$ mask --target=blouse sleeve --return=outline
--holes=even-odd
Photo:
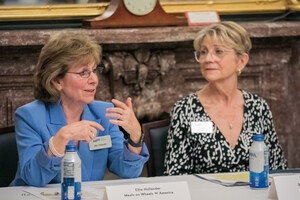
[[[287,167],[287,162],[284,156],[283,151],[279,142],[278,137],[276,133],[272,117],[272,114],[266,102],[264,102],[265,104],[263,107],[262,111],[263,125],[263,133],[265,136],[265,141],[267,148],[268,146],[269,154],[269,170],[286,169]]]
[[[176,104],[171,113],[171,124],[168,133],[166,151],[164,167],[164,175],[174,175],[189,174],[193,173],[193,168],[194,170],[193,163],[193,153],[192,148],[190,144],[190,140],[188,136],[188,130],[189,124],[185,116],[186,108],[180,104]]]

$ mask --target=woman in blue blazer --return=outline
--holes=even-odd
[[[34,80],[34,92],[36,100],[17,109],[15,116],[16,137],[19,155],[19,163],[16,176],[10,186],[28,185],[41,187],[49,183],[59,183],[61,179],[61,162],[66,146],[71,140],[76,143],[82,163],[82,181],[102,180],[106,167],[121,178],[134,178],[139,176],[143,168],[144,163],[148,160],[149,155],[146,145],[142,142],[143,138],[140,125],[134,114],[130,98],[124,103],[114,99],[109,103],[94,100],[98,79],[99,68],[96,67],[100,62],[101,48],[95,41],[85,35],[60,33],[51,37],[42,49],[39,57]],[[129,135],[129,139],[125,141],[123,135],[118,126],[122,126]],[[100,138],[105,138],[107,142],[98,144]]]

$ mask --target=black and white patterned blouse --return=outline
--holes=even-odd
[[[261,98],[246,91],[242,91],[244,99],[243,123],[241,132],[236,145],[233,149],[213,122],[213,133],[191,133],[191,121],[212,121],[208,114],[205,112],[204,108],[201,104],[196,93],[191,94],[183,99],[177,102],[171,113],[171,125],[168,133],[164,175],[177,175],[182,174],[205,173],[230,172],[249,171],[249,149],[252,143],[252,136],[255,134],[264,134],[265,138],[265,143],[269,150],[269,164],[270,170],[281,169],[287,168],[287,163],[277,137],[273,123],[271,112],[266,102]]]

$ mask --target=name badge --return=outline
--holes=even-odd
[[[210,121],[205,121],[203,122],[191,122],[191,129],[192,133],[213,133],[213,123]]]
[[[97,137],[89,143],[89,149],[92,150],[96,150],[101,149],[108,148],[112,147],[111,136],[109,135],[104,135],[106,136],[101,136]]]

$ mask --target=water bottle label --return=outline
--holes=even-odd
[[[63,162],[62,170],[62,174],[63,176],[61,177],[70,178],[75,178],[75,182],[80,182],[81,180],[81,164],[79,163],[70,162],[64,161],[66,162]]]
[[[263,188],[267,188],[268,186],[268,170],[269,172],[268,166],[264,166],[264,170],[262,172],[258,173],[251,171],[250,172],[250,187],[253,188],[258,188],[256,189]]]
[[[266,166],[270,164],[268,163],[269,161],[269,154],[267,149],[265,149],[264,154],[264,165]]]
[[[71,178],[74,177],[74,162],[64,162],[63,165],[63,177],[67,177]]]
[[[265,152],[250,152],[249,157],[249,165],[250,171],[257,173],[259,173],[263,172],[265,164],[264,153]]]

